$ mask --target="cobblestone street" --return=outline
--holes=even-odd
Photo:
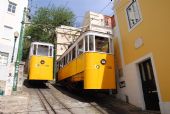
[[[143,111],[131,105],[116,99],[113,95],[109,95],[105,93],[84,92],[76,92],[70,91],[65,88],[58,86],[49,84],[45,85],[41,85],[33,87],[27,84],[26,80],[25,82],[26,82],[23,88],[23,92],[19,93],[14,94],[16,95],[10,96],[0,97],[0,112],[3,114],[3,113],[8,114],[88,114],[139,114],[160,114],[159,112]]]

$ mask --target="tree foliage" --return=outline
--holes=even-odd
[[[32,18],[31,23],[31,25],[27,26],[25,32],[25,36],[31,36],[31,41],[36,41],[45,42],[54,43],[54,40],[55,28],[61,25],[72,26],[74,25],[75,20],[75,16],[73,12],[69,9],[64,7],[53,7],[49,8],[45,7],[42,7],[38,9],[35,14]],[[28,49],[30,42],[29,44],[27,39],[25,42],[25,43],[29,45],[24,45],[23,59],[27,59],[26,58],[28,55]]]

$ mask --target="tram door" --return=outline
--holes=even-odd
[[[158,93],[157,90],[154,76],[153,69],[151,61],[151,59],[147,59],[149,60],[146,60],[141,63],[139,63],[139,67],[141,78],[143,91],[145,104],[147,110],[160,110],[159,105]]]

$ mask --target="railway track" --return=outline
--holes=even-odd
[[[47,114],[53,114],[51,113],[56,114],[57,114],[55,110],[48,100],[45,96],[43,92],[42,93],[41,89],[37,89],[37,93],[41,103],[44,109]]]
[[[50,103],[50,98],[51,98],[57,102],[61,105],[62,105],[63,108],[61,109],[66,109],[70,114],[74,114],[71,110],[70,108],[69,108],[62,102],[54,95],[53,94],[49,89],[37,89],[37,93],[40,99],[40,101],[43,107],[45,112],[48,114],[57,114],[56,110],[53,105],[54,104]]]
[[[98,105],[87,101],[88,100],[84,98],[76,95],[64,90],[60,90],[57,89],[50,84],[47,86],[50,88],[39,88],[35,89],[36,92],[38,96],[40,104],[42,108],[41,111],[42,111],[48,114],[57,114],[65,111],[70,114],[77,114],[79,113],[75,111],[78,110],[82,110],[82,114],[86,109],[89,110],[89,109],[96,110],[94,111],[98,114],[108,114],[105,110]],[[85,101],[85,102],[79,102],[81,103],[82,103],[81,105],[77,105],[77,104],[73,102],[73,104],[67,103],[70,101],[74,101],[74,99],[67,97],[69,94],[79,99]],[[61,92],[62,91],[65,93],[66,93],[64,97]],[[68,101],[64,100],[62,100],[66,98],[67,100]],[[79,101],[78,99],[78,103]]]
[[[87,103],[91,106],[89,107],[92,107],[97,110],[100,114],[107,114],[104,112],[105,111],[101,109],[92,103]],[[58,99],[53,93],[53,91],[52,93],[49,89],[49,91],[57,100],[58,101],[68,110],[69,110],[71,109],[67,108],[67,106]],[[49,87],[54,91],[57,89],[52,86]],[[75,114],[73,112],[69,111],[71,114]],[[69,92],[68,94],[70,94]],[[76,95],[76,97],[77,97],[77,96]],[[82,98],[81,97],[81,99],[82,99]],[[84,100],[85,100],[85,99],[84,98]]]
[[[143,113],[151,114],[155,114],[151,112],[144,112],[141,110],[137,109],[132,106],[126,106],[126,104],[113,99],[112,97],[109,97],[102,94],[91,94],[82,92],[78,93],[79,92],[70,91],[63,87],[52,85],[48,83],[50,85],[42,86],[42,85],[37,87],[37,86],[30,88],[25,89],[30,95],[29,97],[27,111],[23,113],[33,113],[46,114],[44,113],[51,114],[126,114],[131,114],[131,112],[135,114],[145,114]],[[159,114],[159,113],[160,112],[156,113]]]

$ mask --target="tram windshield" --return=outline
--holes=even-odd
[[[96,46],[96,51],[101,52],[109,53],[109,38],[102,37],[96,36],[95,37],[95,46],[96,44],[95,48]]]
[[[38,45],[37,55],[44,56],[48,56],[48,50],[49,46],[42,45]]]

